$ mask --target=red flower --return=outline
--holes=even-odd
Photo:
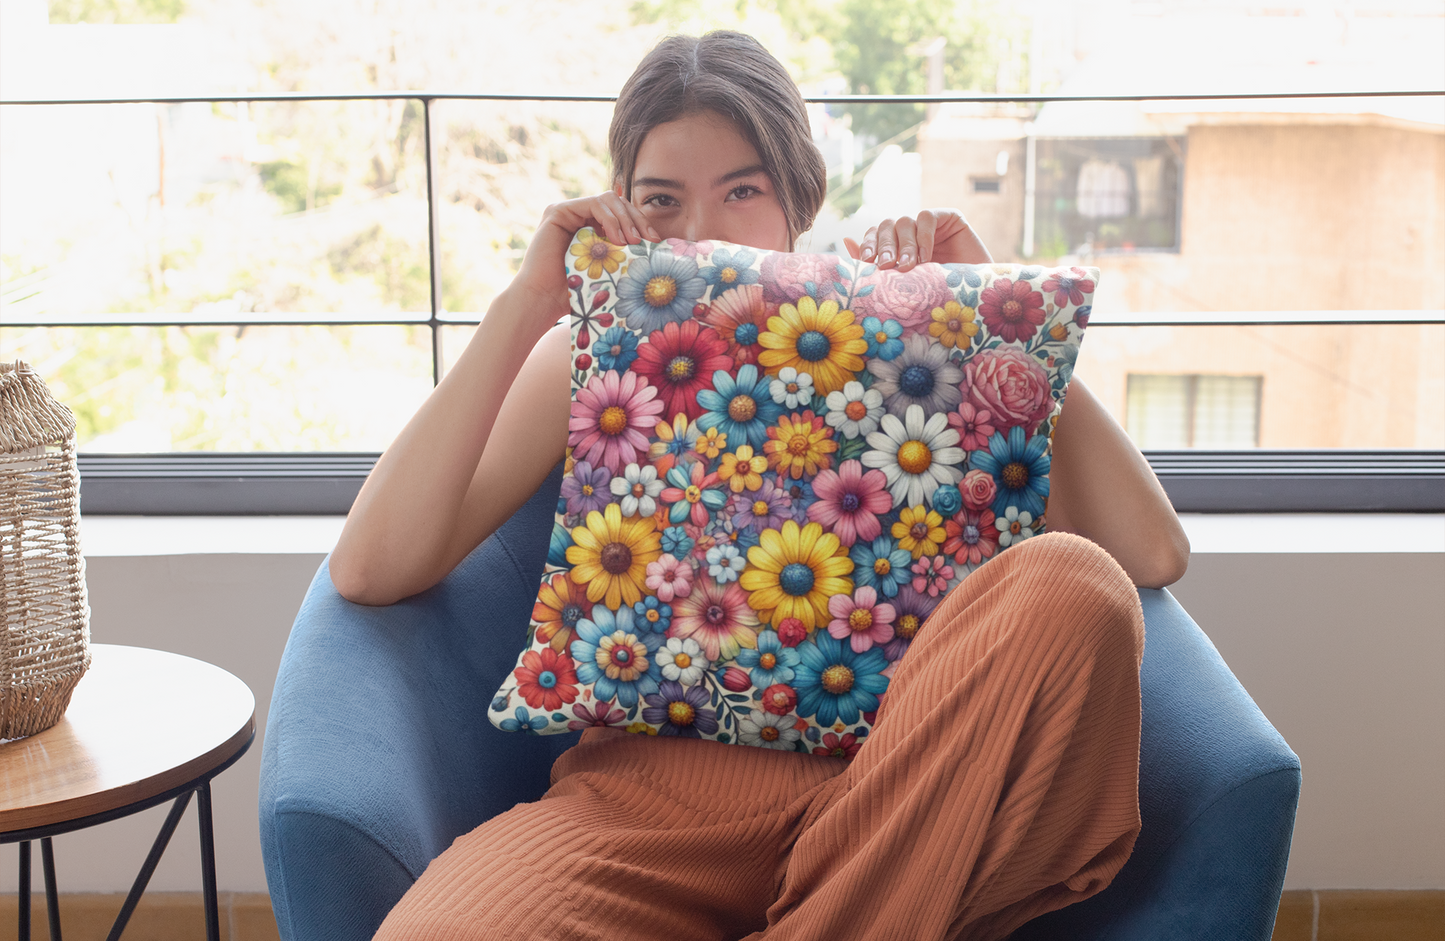
[[[760,697],[764,711],[777,715],[786,715],[793,712],[797,704],[798,694],[794,688],[785,684],[776,684],[765,689]]]
[[[990,331],[1009,343],[1031,339],[1045,319],[1043,294],[1033,290],[1029,281],[1012,281],[1007,278],[999,278],[982,291],[978,311]]]
[[[639,348],[633,371],[646,377],[658,390],[668,416],[684,412],[690,420],[697,420],[705,410],[697,403],[698,391],[713,388],[712,376],[716,371],[729,369],[734,363],[726,353],[727,345],[712,329],[702,326],[693,319],[678,323],[669,323],[648,337],[648,342]]]
[[[747,671],[737,667],[729,667],[724,671],[722,683],[725,688],[733,692],[743,692],[752,687],[751,679]]]
[[[571,703],[577,698],[578,692],[574,662],[570,656],[547,647],[539,651],[530,650],[523,654],[523,665],[516,668],[514,672],[518,682],[518,691],[530,707],[544,709],[549,711],[558,709],[565,703]]]
[[[787,647],[795,647],[807,638],[807,630],[801,619],[790,617],[782,620],[777,628],[781,642]]]
[[[1061,307],[1070,302],[1077,306],[1084,304],[1084,295],[1093,293],[1095,289],[1094,281],[1088,278],[1085,270],[1076,266],[1066,269],[1056,269],[1050,272],[1042,285],[1042,289],[1045,293],[1054,292],[1054,305]]]
[[[832,732],[823,734],[823,744],[814,748],[812,754],[853,759],[862,744],[853,733],[846,733],[840,736]]]
[[[988,508],[977,511],[963,510],[945,522],[946,540],[943,546],[943,554],[953,556],[955,562],[961,565],[966,564],[977,565],[990,558],[998,551],[998,533],[993,512]]]
[[[700,315],[700,319],[715,330],[727,344],[728,353],[740,365],[755,363],[762,349],[757,339],[767,328],[768,318],[777,314],[778,305],[764,300],[762,287],[755,284],[737,287],[725,293]]]

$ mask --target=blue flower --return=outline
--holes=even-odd
[[[660,634],[665,632],[670,625],[672,610],[671,605],[661,602],[656,596],[649,595],[633,604],[633,610],[636,615],[637,626]]]
[[[1048,435],[1042,434],[1026,439],[1023,426],[1013,426],[1006,437],[1001,433],[996,433],[989,439],[988,450],[971,451],[970,466],[990,474],[995,480],[998,489],[991,509],[997,517],[1002,517],[1010,506],[1029,512],[1035,517],[1043,515],[1049,490],[1048,475],[1051,463],[1048,453]]]
[[[813,487],[810,481],[802,480],[794,480],[787,477],[775,475],[773,479],[776,487],[787,495],[790,501],[790,514],[795,521],[802,525],[808,521],[808,508],[815,500]]]
[[[566,551],[573,543],[570,533],[563,525],[554,520],[553,528],[550,538],[546,563],[556,567],[567,568],[571,565],[566,558]]]
[[[864,337],[868,344],[866,355],[871,358],[875,357],[891,361],[903,351],[904,345],[901,339],[904,327],[895,320],[881,320],[873,315],[863,319]]]
[[[701,389],[697,395],[697,403],[707,410],[698,420],[698,427],[704,431],[713,428],[726,435],[728,449],[733,450],[746,443],[760,452],[767,439],[767,430],[783,412],[783,406],[773,401],[769,390],[771,377],[759,377],[756,364],[746,364],[738,369],[736,378],[721,369],[713,374],[713,389]]]
[[[792,682],[795,674],[794,668],[800,663],[800,657],[795,649],[784,646],[778,634],[770,629],[759,633],[757,637],[757,649],[742,648],[735,660],[739,666],[750,670],[750,680],[757,689],[762,690],[775,684]]]
[[[751,267],[757,259],[756,253],[748,249],[741,249],[735,253],[722,249],[716,249],[710,257],[711,265],[701,269],[699,273],[704,280],[713,287],[713,300],[725,292],[741,285],[758,283],[760,273]]]
[[[660,247],[647,256],[635,258],[630,263],[625,276],[618,285],[616,314],[624,318],[630,328],[645,335],[661,329],[668,323],[681,322],[690,318],[695,304],[707,288],[707,283],[698,273],[696,262],[691,257],[674,255],[669,249]]]
[[[661,537],[661,548],[664,553],[672,555],[676,558],[683,560],[695,545],[695,540],[688,536],[685,530],[682,526],[673,525],[663,530]]]
[[[524,731],[530,734],[536,734],[546,727],[549,721],[546,715],[531,716],[528,709],[524,706],[517,706],[514,714],[515,718],[504,719],[498,724],[501,729],[509,732]]]
[[[846,725],[857,722],[861,714],[878,709],[880,695],[888,688],[889,678],[881,674],[890,663],[880,648],[874,647],[861,654],[854,653],[850,647],[824,631],[816,631],[811,639],[796,647],[801,662],[795,669],[794,687],[798,693],[797,714],[802,717],[814,715],[819,725],[826,727],[841,719]]]
[[[901,586],[910,583],[912,576],[909,568],[913,560],[909,551],[899,548],[894,540],[886,535],[880,535],[870,543],[859,542],[850,550],[850,557],[854,563],[854,579],[857,586],[872,586],[885,598],[896,597]]]
[[[944,517],[950,517],[962,510],[962,500],[961,493],[958,487],[953,485],[941,485],[935,491],[932,497],[933,508]]]
[[[633,333],[618,326],[612,326],[593,344],[592,351],[601,365],[602,370],[610,370],[625,371],[637,357],[638,337]]]
[[[574,629],[577,637],[570,646],[570,652],[577,665],[577,676],[582,683],[590,683],[599,702],[615,700],[626,709],[636,705],[641,696],[655,692],[662,676],[653,656],[664,639],[662,634],[638,628],[632,607],[624,607],[615,612],[600,604],[594,607],[591,618],[581,618]],[[620,639],[613,636],[620,633]]]

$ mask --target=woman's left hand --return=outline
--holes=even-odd
[[[991,263],[991,255],[961,213],[954,209],[922,210],[916,218],[908,216],[886,220],[868,229],[861,244],[845,237],[844,243],[851,257],[875,263],[882,269],[895,268],[906,271],[923,262],[979,264]]]

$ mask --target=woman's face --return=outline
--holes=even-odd
[[[727,241],[765,249],[784,251],[790,249],[786,217],[773,183],[754,147],[729,121],[713,113],[699,113],[656,126],[645,137],[638,151],[633,180],[632,202],[639,207],[662,238]]]

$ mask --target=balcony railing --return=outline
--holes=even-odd
[[[1295,512],[1310,511],[1445,512],[1445,451],[1187,451],[1145,451],[1178,510],[1206,512]],[[94,514],[328,514],[345,513],[378,455],[374,453],[196,453],[160,454],[81,454],[83,512]],[[442,309],[439,258],[440,226],[432,106],[439,101],[612,103],[613,96],[583,95],[477,94],[415,91],[358,94],[271,94],[2,100],[0,107],[216,103],[260,103],[410,100],[422,103],[425,155],[430,303],[426,312],[361,314],[335,313],[34,313],[0,317],[2,327],[108,327],[417,325],[431,328],[433,382],[442,376],[440,329],[445,326],[477,324],[479,314],[452,314]],[[1406,324],[1445,324],[1445,310],[1270,310],[1266,311],[1098,313],[1089,327]],[[1101,96],[1039,95],[845,95],[808,99],[815,104],[898,104],[1198,101],[1445,97],[1445,90],[1295,92],[1217,95],[1154,94]]]

